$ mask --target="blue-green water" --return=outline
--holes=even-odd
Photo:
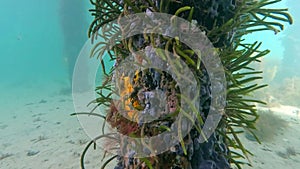
[[[77,57],[87,38],[88,27],[93,18],[89,14],[88,9],[91,7],[88,0],[48,0],[8,1],[0,0],[0,7],[0,169],[39,168],[79,168],[80,153],[89,139],[84,133],[75,117],[68,116],[74,111],[72,99],[70,93],[72,72]],[[287,0],[274,6],[282,9],[288,7],[294,19],[294,25],[285,25],[285,30],[277,35],[271,32],[262,32],[247,36],[246,40],[250,42],[257,41],[263,41],[262,49],[270,49],[271,53],[266,57],[258,68],[264,71],[265,83],[270,83],[270,88],[256,94],[270,103],[268,108],[275,107],[274,111],[280,112],[278,105],[292,106],[294,107],[281,107],[287,109],[291,115],[284,119],[289,127],[273,142],[260,145],[244,140],[250,148],[258,148],[258,155],[253,158],[254,168],[265,168],[280,169],[283,165],[287,169],[293,169],[300,168],[299,156],[300,148],[298,144],[300,140],[299,125],[300,118],[296,112],[300,106],[300,75],[299,71],[300,57],[300,3],[296,0]],[[296,155],[284,158],[279,154],[288,146],[296,148]],[[100,152],[96,152],[90,159],[92,169],[100,162],[97,156]]]
[[[30,1],[1,1],[0,19],[1,21],[0,35],[1,39],[0,43],[1,47],[0,53],[1,61],[0,71],[3,82],[24,82],[39,79],[51,81],[68,79],[68,67],[72,67],[73,62],[70,58],[76,58],[80,50],[87,38],[87,32],[90,20],[88,9],[89,2],[77,0],[72,1],[68,0],[57,0],[53,1],[39,0],[32,0]],[[69,61],[65,60],[69,58]]]

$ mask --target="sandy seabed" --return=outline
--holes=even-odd
[[[276,135],[272,141],[264,142],[260,144],[254,141],[250,141],[243,136],[241,138],[242,142],[246,145],[244,146],[249,149],[254,155],[250,156],[252,167],[248,166],[243,167],[246,169],[298,169],[300,168],[300,109],[296,107],[290,106],[280,105],[275,106],[277,107],[261,108],[258,109],[269,110],[273,112],[273,113],[286,121],[287,127],[282,130],[278,131]]]
[[[70,116],[74,111],[72,96],[69,94],[61,94],[61,86],[47,84],[36,86],[30,85],[12,88],[11,85],[7,86],[1,86],[1,96],[0,104],[1,108],[0,115],[0,169],[7,169],[80,169],[80,156],[86,145],[91,140],[85,133],[76,117]],[[278,107],[269,108],[285,120],[289,126],[283,131],[279,131],[275,139],[271,142],[259,144],[256,142],[250,141],[243,136],[240,137],[245,145],[255,156],[250,156],[253,167],[244,166],[245,169],[296,169],[300,168],[300,109],[289,106],[278,106]],[[91,169],[100,168],[102,155],[103,151],[99,148],[95,150],[91,149],[87,152],[86,163],[86,168]],[[110,165],[109,169],[114,168]]]
[[[49,169],[76,169],[80,168],[80,156],[86,145],[91,140],[84,132],[76,116],[70,116],[74,111],[71,94],[61,94],[61,87],[54,85],[45,84],[47,85],[31,85],[19,86],[12,89],[12,85],[0,87],[1,91],[0,105],[1,109],[0,114],[0,169]],[[99,158],[102,152],[101,149],[92,150],[87,153],[86,163],[88,168],[99,168],[100,163]]]

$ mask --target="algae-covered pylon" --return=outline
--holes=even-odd
[[[251,134],[255,127],[255,122],[258,117],[255,104],[265,104],[260,100],[248,97],[252,92],[268,85],[264,84],[256,84],[256,80],[261,79],[261,71],[253,69],[249,65],[253,62],[258,62],[260,58],[268,54],[269,50],[260,50],[261,42],[255,42],[251,44],[244,42],[243,35],[267,30],[277,33],[284,29],[283,22],[292,23],[292,19],[286,9],[276,9],[268,8],[269,5],[277,3],[282,0],[225,0],[221,1],[215,0],[137,0],[89,0],[95,8],[90,10],[94,18],[89,30],[89,36],[93,39],[99,35],[103,38],[114,36],[114,29],[101,31],[102,26],[123,16],[138,13],[160,12],[178,16],[196,24],[199,29],[204,32],[213,45],[220,58],[225,70],[225,74],[227,82],[226,105],[222,118],[215,132],[203,143],[196,142],[201,133],[201,121],[206,119],[211,99],[209,90],[210,82],[205,66],[199,60],[195,53],[186,46],[179,43],[178,39],[144,33],[143,35],[136,35],[121,41],[118,45],[113,46],[107,45],[95,47],[91,52],[92,56],[102,56],[106,51],[117,64],[128,56],[132,49],[141,50],[148,46],[155,45],[179,57],[188,64],[190,68],[198,78],[201,89],[199,95],[201,101],[199,110],[195,110],[200,116],[195,122],[193,127],[188,135],[180,139],[180,143],[170,150],[158,155],[152,155],[148,157],[136,158],[132,152],[127,152],[127,158],[120,155],[111,156],[104,164],[103,168],[116,157],[117,159],[116,169],[127,168],[136,168],[205,169],[215,168],[220,169],[232,168],[233,165],[241,169],[243,164],[249,164],[242,159],[249,159],[248,155],[252,153],[243,146],[238,134],[247,129]],[[136,137],[151,136],[163,131],[168,131],[173,117],[178,115],[175,109],[172,114],[152,123],[140,125],[135,120],[131,121],[123,117],[124,113],[133,118],[132,113],[117,111],[116,106],[110,97],[114,90],[108,94],[104,94],[103,90],[109,90],[115,69],[110,72],[105,72],[107,80],[96,89],[100,97],[93,101],[97,106],[103,105],[108,107],[105,120],[120,133]],[[131,85],[123,85],[123,89],[125,103],[137,109],[144,109],[145,105],[139,95],[139,90],[147,91],[151,87],[163,86],[162,90],[169,91],[168,95],[174,104],[180,97],[180,92],[176,87],[174,79],[166,73],[150,69],[136,73]],[[82,168],[84,168],[84,157],[87,150],[96,140],[105,137],[110,137],[114,134],[106,134],[103,129],[103,135],[90,142],[82,155]],[[152,151],[149,145],[143,144],[147,151]],[[160,79],[155,79],[154,74],[159,74]],[[121,146],[119,151],[127,151]],[[102,61],[102,65],[104,68],[106,63]],[[119,138],[114,138],[124,144]]]

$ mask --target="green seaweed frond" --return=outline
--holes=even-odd
[[[226,70],[225,71],[228,84],[227,87],[227,103],[224,122],[228,130],[225,136],[226,140],[231,148],[231,162],[237,166],[240,169],[242,164],[252,165],[239,160],[237,160],[247,158],[250,163],[250,160],[247,154],[252,154],[243,145],[238,136],[239,133],[243,133],[245,130],[253,134],[254,138],[260,143],[259,140],[252,130],[255,130],[255,123],[259,116],[257,113],[256,104],[267,104],[260,100],[250,98],[252,93],[257,90],[267,86],[266,84],[257,84],[256,80],[262,79],[260,74],[263,72],[251,68],[250,63],[256,62],[260,62],[260,58],[268,54],[271,51],[267,50],[260,51],[261,42],[255,42],[252,44],[245,44],[242,39],[245,35],[259,31],[268,30],[277,33],[284,29],[283,22],[287,22],[291,25],[293,21],[286,9],[271,9],[266,6],[279,2],[281,0],[268,0],[254,1],[246,0],[241,2],[241,4],[237,9],[235,17],[231,20],[230,20],[221,27],[211,31],[209,35],[213,36],[217,33],[223,32],[224,33],[230,30],[235,29],[237,33],[231,45],[220,50],[220,56]]]

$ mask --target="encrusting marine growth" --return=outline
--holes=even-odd
[[[111,96],[115,91],[110,88],[113,81],[118,64],[128,56],[136,51],[144,51],[146,56],[135,55],[136,61],[140,63],[154,53],[163,57],[170,53],[184,61],[195,76],[200,89],[198,94],[199,100],[199,110],[194,110],[197,117],[187,135],[182,137],[178,131],[179,142],[168,150],[160,154],[156,154],[152,146],[144,142],[136,143],[136,147],[140,147],[145,154],[150,154],[146,157],[136,157],[136,152],[128,147],[129,143],[124,142],[121,137],[116,137],[111,133],[105,133],[102,128],[102,135],[89,142],[82,155],[81,167],[84,168],[84,158],[90,146],[96,144],[96,140],[107,137],[116,140],[119,144],[117,155],[113,155],[103,164],[102,169],[114,159],[118,160],[115,169],[227,169],[234,167],[241,168],[243,164],[252,165],[242,159],[249,159],[248,155],[252,154],[242,145],[238,135],[245,130],[253,134],[258,116],[255,104],[265,102],[249,98],[250,93],[267,85],[254,83],[256,79],[261,79],[260,71],[250,68],[249,64],[268,54],[269,50],[259,50],[261,43],[257,42],[251,44],[243,42],[243,36],[254,32],[268,30],[277,33],[284,29],[282,22],[292,23],[292,19],[285,9],[269,9],[268,5],[277,3],[282,0],[94,0],[90,0],[95,9],[89,10],[95,18],[89,29],[89,35],[93,40],[98,36],[104,39],[115,36],[117,28],[105,29],[105,24],[131,14],[160,12],[177,16],[195,24],[207,37],[211,42],[220,58],[225,70],[226,84],[220,84],[220,87],[226,87],[226,106],[221,120],[216,130],[204,143],[200,143],[201,129],[210,109],[211,101],[211,81],[206,68],[195,52],[175,38],[147,33],[126,38],[116,45],[111,47],[109,42],[102,47],[97,46],[92,50],[91,55],[101,57],[106,51],[111,59],[115,61],[115,65],[110,72],[105,72],[105,61],[101,61],[106,80],[97,88],[98,98],[92,102],[99,106],[107,106],[105,121],[123,135],[139,138],[155,136],[172,128],[176,117],[179,117],[181,104],[179,100],[183,99],[182,92],[173,76],[167,72],[152,68],[134,72],[134,79],[125,75],[119,77],[118,86],[120,101],[113,101]],[[168,144],[173,139],[167,136],[156,142],[156,146]],[[167,101],[158,100],[152,96],[156,93]],[[146,123],[140,121],[150,119],[154,116],[159,118]],[[184,125],[187,118],[180,118],[180,123]],[[159,48],[164,52],[158,52],[153,48]],[[188,126],[177,130],[187,130]],[[142,115],[137,112],[144,111]]]

